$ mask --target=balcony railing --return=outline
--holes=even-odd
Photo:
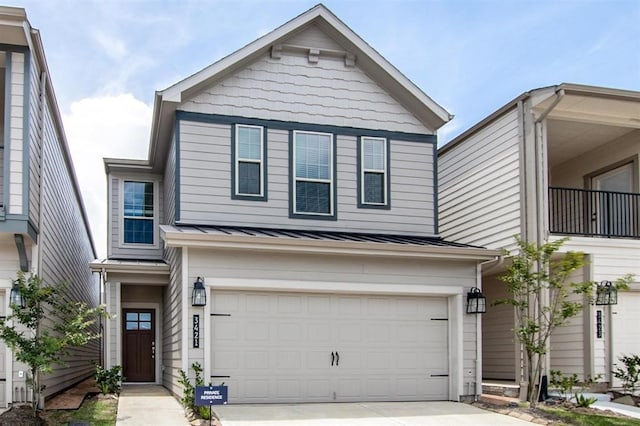
[[[591,190],[549,187],[549,214],[550,232],[559,234],[617,238],[640,238],[640,194]]]

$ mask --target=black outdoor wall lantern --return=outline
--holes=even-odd
[[[598,284],[597,283],[596,296],[596,305],[613,305],[617,304],[618,291],[615,285],[611,282],[605,280]]]
[[[18,286],[18,282],[14,280],[10,293],[10,303],[14,305],[15,305],[21,309],[25,309],[25,302],[23,297]]]
[[[486,313],[486,299],[481,292],[479,288],[474,287],[467,293],[467,314],[473,314]]]
[[[204,286],[203,281],[201,277],[197,277],[197,279],[194,285],[192,296],[192,306],[206,306],[206,290]]]

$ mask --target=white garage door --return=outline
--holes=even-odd
[[[212,292],[212,383],[217,384],[224,381],[229,387],[229,403],[288,402],[447,400],[448,396],[448,346],[447,303],[445,298],[405,297],[292,293]]]
[[[612,363],[617,363],[620,355],[640,354],[640,327],[637,326],[640,324],[640,292],[619,292],[618,297],[618,304],[612,306],[612,338],[613,342],[612,359]]]

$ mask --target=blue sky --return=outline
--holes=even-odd
[[[431,97],[456,117],[440,131],[440,143],[446,142],[524,91],[565,82],[640,90],[640,0],[572,1],[550,0],[416,0],[328,0],[323,3],[366,41]],[[146,157],[152,101],[155,90],[161,90],[229,54],[315,5],[318,1],[294,0],[271,1],[153,0],[14,0],[11,5],[24,7],[32,26],[40,30],[59,106],[100,254],[104,256],[106,219],[102,157]]]

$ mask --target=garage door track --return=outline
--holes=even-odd
[[[223,426],[338,426],[401,426],[450,425],[460,426],[467,425],[479,426],[514,425],[531,425],[531,423],[511,417],[483,410],[464,403],[446,402],[381,402],[377,403],[262,404],[258,405],[231,405],[214,407]]]

